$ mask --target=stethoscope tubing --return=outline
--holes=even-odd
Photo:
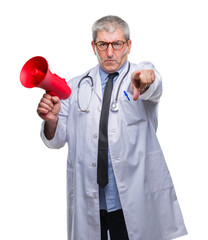
[[[86,75],[81,78],[78,84],[77,99],[78,107],[78,111],[81,112],[85,112],[89,113],[90,112],[89,107],[90,104],[92,99],[92,94],[94,86],[93,79],[90,75],[89,77],[89,73],[90,73],[89,71]],[[85,78],[89,78],[91,82],[91,90],[90,99],[86,108],[87,109],[82,109],[79,102],[79,92],[81,83]]]

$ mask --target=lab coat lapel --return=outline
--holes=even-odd
[[[129,72],[127,75],[125,78],[126,79],[123,79],[125,74],[127,73],[128,69],[129,62],[128,61],[125,67],[121,73],[120,73],[118,78],[115,82],[114,88],[113,89],[111,101],[114,101],[116,98],[117,93],[120,93],[120,89],[119,88],[120,84],[122,84],[126,81],[130,81],[128,80]],[[121,94],[120,95],[121,97]]]
[[[99,71],[99,65],[96,66],[96,67],[92,69],[89,75],[93,78],[94,88],[94,90],[96,94],[100,100],[101,102],[103,97],[102,91],[101,82]]]

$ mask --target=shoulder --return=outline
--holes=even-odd
[[[96,65],[96,66],[86,71],[82,74],[77,76],[70,79],[67,83],[71,90],[71,94],[69,98],[65,100],[60,101],[62,102],[62,106],[66,108],[67,109],[70,104],[73,100],[74,99],[76,99],[78,86],[82,79],[89,74],[90,75],[94,74],[97,70],[98,69],[98,65]]]
[[[131,67],[135,70],[140,69],[155,69],[155,67],[153,63],[149,61],[140,61],[142,62],[137,63],[139,64],[131,63]]]
[[[76,88],[77,88],[78,84],[79,84],[80,80],[89,74],[90,75],[94,74],[98,69],[99,65],[96,65],[96,66],[90,69],[89,69],[82,74],[72,78],[67,82],[68,85],[71,89]]]

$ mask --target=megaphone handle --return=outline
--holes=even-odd
[[[52,91],[46,91],[46,93],[52,96],[57,96],[57,94],[56,94]],[[61,98],[59,97],[58,95],[59,99]]]

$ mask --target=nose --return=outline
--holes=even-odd
[[[107,51],[107,55],[110,59],[113,55],[114,53],[114,50],[111,44],[109,44]]]

